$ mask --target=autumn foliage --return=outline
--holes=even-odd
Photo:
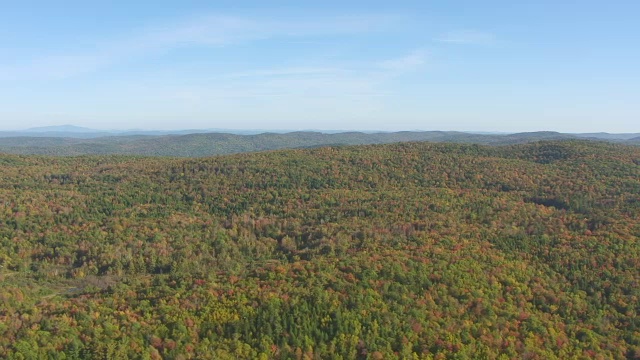
[[[447,144],[416,143],[289,150],[195,159],[108,156],[56,157],[0,155],[0,358],[15,359],[390,359],[497,359],[640,358],[640,148],[594,142],[560,141],[496,147]]]

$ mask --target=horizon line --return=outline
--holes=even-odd
[[[267,133],[271,132],[280,133],[305,132],[334,133],[354,132],[373,133],[419,132],[455,132],[481,134],[506,135],[524,133],[532,133],[549,132],[563,134],[638,134],[640,131],[611,132],[602,130],[598,131],[588,131],[584,132],[576,131],[562,131],[545,129],[512,131],[498,130],[458,130],[432,129],[428,130],[415,128],[416,129],[391,129],[393,130],[352,128],[347,129],[311,128],[174,128],[170,129],[148,128],[122,128],[100,129],[71,124],[62,124],[60,125],[50,125],[38,126],[20,129],[4,129],[0,128],[0,133],[16,133],[35,132],[42,131],[42,133],[64,133],[77,132],[78,134],[103,133],[153,132],[171,133],[172,132],[214,132],[218,133],[247,132],[254,132]],[[76,130],[65,130],[62,128],[71,128]]]

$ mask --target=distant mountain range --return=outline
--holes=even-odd
[[[112,154],[158,156],[193,157],[293,148],[303,148],[325,146],[376,144],[399,142],[420,141],[502,145],[523,143],[546,140],[591,140],[640,145],[640,134],[610,134],[606,133],[572,134],[553,132],[533,132],[510,134],[473,133],[449,131],[415,131],[370,133],[358,132],[334,132],[330,133],[309,131],[281,133],[272,132],[255,134],[222,133],[211,130],[153,131],[135,130],[106,132],[68,125],[61,126],[37,128],[16,132],[0,132],[0,152],[16,154],[32,154],[70,156],[79,155],[108,155]]]
[[[100,130],[70,125],[55,126],[37,127],[24,130],[10,131],[0,131],[0,138],[15,137],[52,137],[73,138],[86,139],[103,137],[144,135],[151,136],[174,135],[182,135],[198,133],[224,132],[229,132],[237,134],[256,134],[264,132],[259,130],[233,130],[227,131],[219,129],[195,129],[173,130],[143,130],[139,129],[117,130]]]
[[[6,131],[0,131],[0,138],[13,137],[52,137],[75,138],[91,138],[119,136],[129,136],[142,135],[151,136],[174,135],[182,135],[202,133],[227,133],[241,135],[254,135],[268,132],[277,133],[285,133],[292,132],[292,130],[270,130],[252,129],[248,130],[244,129],[193,129],[171,130],[149,130],[137,129],[115,130],[100,130],[72,125],[60,125],[56,126],[35,127],[24,130]],[[342,131],[322,131],[325,133],[337,133]]]
[[[165,130],[148,130],[140,129],[100,130],[66,124],[68,125],[63,125],[36,127],[23,130],[7,131],[0,131],[0,138],[9,137],[52,137],[75,138],[91,138],[113,136],[123,136],[144,135],[148,136],[179,135],[210,133],[222,133],[240,135],[256,135],[266,133],[271,133],[282,134],[296,132],[316,132],[326,134],[333,134],[355,132],[359,132],[367,134],[384,133],[393,133],[389,131],[356,131],[334,130],[315,130],[311,129],[302,131],[287,129],[276,130],[270,129],[224,129],[220,128],[200,129]],[[562,135],[569,135],[579,138],[597,139],[617,141],[620,140],[628,140],[640,137],[640,133],[612,133],[601,132],[597,133],[567,133]],[[504,132],[474,131],[455,132],[457,131],[444,131],[444,133],[461,133],[477,135],[514,135],[514,133]],[[422,133],[443,133],[443,131],[424,131],[417,130],[413,131],[403,131],[403,133],[409,132]],[[550,132],[535,132],[538,133],[552,133]]]
[[[613,133],[615,134],[600,132],[598,133],[588,133],[572,134],[577,137],[593,139],[610,140],[614,141],[619,140],[630,140],[640,137],[640,133]]]

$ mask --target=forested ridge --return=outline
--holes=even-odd
[[[640,147],[583,141],[541,141],[522,145],[490,146],[463,144],[409,143],[285,150],[194,159],[121,156],[54,157],[0,154],[0,358],[15,359],[444,359],[640,359]]]
[[[265,133],[250,135],[223,133],[198,133],[155,136],[147,135],[131,135],[103,136],[88,138],[78,138],[59,136],[35,136],[31,133],[26,133],[22,136],[5,137],[0,131],[0,152],[9,154],[68,156],[91,155],[122,155],[188,157],[200,157],[293,148],[307,148],[325,146],[360,145],[421,141],[480,144],[491,145],[511,145],[538,141],[587,139],[593,141],[607,141],[632,145],[639,144],[638,139],[631,139],[637,134],[608,134],[604,133],[582,134],[570,134],[547,131],[506,134],[479,134],[451,131],[409,131],[372,133],[350,132],[326,133],[307,131],[282,133]]]

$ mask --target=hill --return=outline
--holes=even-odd
[[[440,144],[420,142],[285,150],[194,159],[117,156],[56,157],[0,155],[0,358],[12,359],[66,358],[70,359],[139,358],[256,359],[527,358],[531,359],[630,358],[640,356],[640,241],[640,148],[587,141],[545,141],[533,143],[493,147],[471,144]],[[312,138],[318,134],[298,134]]]
[[[60,155],[66,156],[81,155],[104,155],[108,154],[158,156],[196,157],[291,148],[301,148],[334,145],[357,145],[415,141],[490,144],[513,144],[544,140],[572,139],[576,136],[551,132],[539,132],[502,135],[490,134],[474,134],[459,132],[431,131],[427,132],[364,133],[358,132],[326,133],[312,132],[266,133],[250,135],[243,135],[223,133],[203,133],[180,135],[152,136],[143,135],[113,136],[86,139],[78,138],[44,137],[14,137],[0,138],[0,152],[19,154]]]
[[[575,136],[581,138],[599,139],[603,140],[614,141],[619,141],[617,140],[623,141],[632,139],[632,138],[640,136],[640,134],[636,133],[607,133],[601,132],[599,133],[592,133],[572,134]]]
[[[182,130],[169,131],[155,130],[99,130],[69,125],[63,125],[59,126],[51,126],[31,128],[26,130],[6,131],[0,131],[0,143],[4,142],[3,138],[63,138],[68,140],[72,139],[77,140],[91,141],[91,139],[114,137],[146,136],[182,135],[200,133],[209,133],[213,131],[207,130],[188,129]],[[31,139],[31,141],[37,141],[37,139]]]

